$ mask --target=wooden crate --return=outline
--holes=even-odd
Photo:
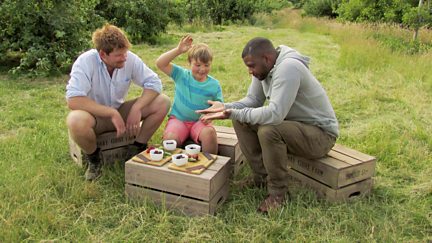
[[[117,161],[125,161],[127,156],[127,145],[131,144],[135,141],[135,137],[133,136],[124,135],[120,137],[116,138],[116,132],[108,132],[102,134],[97,137],[97,145],[101,150],[101,159],[104,164],[110,165]],[[69,133],[69,145],[71,158],[80,166],[84,165],[83,164],[82,159],[82,152],[80,148],[73,140]]]
[[[289,179],[290,183],[289,190],[291,194],[297,193],[299,188],[306,188],[312,190],[316,194],[318,198],[325,199],[331,202],[342,202],[351,201],[365,196],[370,194],[373,184],[373,180],[370,178],[354,183],[338,189],[335,189],[328,186],[295,170],[291,169],[289,171]]]
[[[155,203],[164,205],[169,208],[179,210],[189,215],[197,215],[214,214],[217,210],[227,198],[229,194],[229,182],[230,168],[229,164],[230,158],[222,156],[218,156],[217,160],[207,169],[201,175],[191,174],[169,169],[168,163],[160,167],[135,162],[131,160],[127,161],[125,167],[125,193],[130,199],[137,200],[144,198],[152,199]]]
[[[370,178],[374,175],[376,161],[375,157],[365,154],[338,144],[336,144],[328,154],[326,157],[318,159],[306,159],[299,157],[289,155],[289,166],[295,170],[331,187],[331,188],[338,189],[357,182]]]
[[[233,175],[237,175],[246,162],[238,143],[237,136],[235,132],[234,128],[230,127],[220,126],[214,126],[217,133],[218,143],[218,154],[232,158]]]

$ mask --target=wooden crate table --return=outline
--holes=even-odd
[[[237,175],[242,167],[245,165],[245,159],[239,146],[237,136],[235,132],[234,128],[230,127],[220,126],[214,126],[217,133],[218,145],[218,154],[224,156],[230,157],[232,159],[231,164],[233,168],[233,175]]]
[[[333,201],[344,201],[349,200],[369,194],[372,186],[372,177],[375,171],[376,158],[339,144],[336,144],[332,149],[325,157],[318,159],[307,159],[290,155],[288,163],[290,170],[290,180],[296,184],[309,188],[316,192],[317,196]]]
[[[179,210],[189,215],[194,215],[215,214],[216,211],[228,197],[229,193],[229,184],[230,168],[229,164],[230,158],[224,156],[218,155],[216,160],[201,174],[197,175],[174,170],[168,168],[171,162],[159,167],[137,162],[130,160],[125,163],[125,193],[131,199],[136,200],[148,198],[154,201],[155,203],[164,205],[171,209]]]
[[[102,134],[97,137],[97,145],[101,151],[101,159],[104,164],[112,164],[117,161],[125,161],[127,156],[127,145],[131,144],[135,141],[135,136],[125,135],[116,138],[116,132],[107,132]],[[80,166],[83,166],[82,156],[82,152],[79,146],[74,142],[69,133],[69,146],[71,158]]]

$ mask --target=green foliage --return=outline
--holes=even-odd
[[[134,0],[126,1],[102,0],[96,7],[97,13],[113,24],[123,28],[127,32],[131,42],[136,43],[146,42],[155,43],[157,37],[161,32],[165,32],[167,26],[169,22],[175,22],[180,24],[183,20],[183,12],[179,5],[172,1],[168,0]]]
[[[336,10],[340,0],[306,0],[303,6],[304,11],[307,15],[316,16],[323,16],[336,17],[335,10]]]
[[[386,35],[378,33],[374,33],[373,38],[377,40],[385,46],[387,47],[393,52],[405,54],[418,54],[425,53],[431,50],[432,48],[432,43],[423,43],[419,41],[415,41],[405,40],[404,38],[395,36],[391,36],[387,34]]]
[[[185,9],[189,22],[192,22],[197,19],[205,22],[219,25],[239,21],[251,20],[254,13],[263,12],[268,12],[285,7],[290,6],[290,2],[286,0],[183,0],[186,9]]]
[[[20,57],[20,65],[12,70],[15,72],[26,70],[34,74],[46,74],[49,72],[64,72],[69,68],[71,61],[75,56],[89,45],[90,30],[96,25],[100,24],[100,18],[94,15],[93,9],[96,4],[96,0],[47,0],[41,1],[11,0],[3,0],[0,6],[0,51],[2,58],[8,57],[7,53],[16,52]]]
[[[432,23],[430,19],[431,13],[425,4],[420,11],[420,15],[417,14],[418,1],[416,0],[343,0],[336,12],[338,13],[340,19],[343,20],[357,22],[378,22],[397,23],[401,23],[413,28],[420,23],[424,25]]]
[[[166,206],[157,206],[146,197],[136,203],[127,199],[124,192],[125,174],[123,163],[113,168],[103,167],[103,177],[93,183],[86,183],[83,178],[84,170],[75,165],[69,154],[65,120],[68,110],[64,102],[64,81],[68,77],[13,80],[0,75],[0,180],[0,242],[428,242],[432,240],[431,224],[432,184],[430,177],[432,173],[432,133],[430,105],[432,101],[432,74],[430,53],[409,55],[390,52],[370,37],[371,30],[361,25],[343,25],[332,21],[286,14],[294,11],[285,10],[276,18],[284,20],[275,27],[270,25],[263,28],[252,26],[224,26],[225,31],[216,33],[198,32],[193,34],[195,41],[208,43],[215,53],[211,75],[220,80],[226,101],[234,101],[246,95],[250,77],[240,57],[243,46],[251,37],[262,36],[270,38],[275,45],[287,44],[312,58],[311,68],[326,90],[338,116],[341,128],[339,143],[377,157],[373,188],[370,196],[336,204],[318,200],[312,192],[307,190],[292,196],[283,209],[265,216],[256,213],[256,208],[267,192],[263,189],[242,190],[230,182],[230,196],[220,207],[215,216],[189,217]],[[132,49],[152,66],[159,55],[177,45],[178,37],[186,33],[182,28],[168,29],[175,41],[162,45],[134,45]],[[174,85],[168,76],[157,70],[164,83],[164,93],[173,98]],[[164,124],[152,138],[151,143],[160,143]],[[133,85],[130,98],[139,96],[142,90]],[[235,181],[251,174],[246,165]],[[179,64],[186,65],[187,61],[181,57]],[[267,16],[271,25],[273,16]],[[227,119],[223,125],[231,125]]]
[[[402,22],[406,25],[409,26],[414,29],[418,29],[423,26],[427,25],[432,26],[432,15],[430,11],[426,8],[424,8],[412,7],[405,12],[402,18]]]
[[[188,16],[190,23],[194,18],[199,18],[219,25],[230,21],[245,20],[253,14],[255,10],[254,6],[251,0],[189,0],[186,3],[186,12]]]

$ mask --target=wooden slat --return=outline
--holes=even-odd
[[[299,186],[303,188],[309,189],[313,191],[319,198],[325,199],[331,202],[341,202],[350,201],[369,195],[372,187],[372,179],[366,179],[339,189],[334,189],[327,186],[297,171],[291,169],[289,170],[290,192],[295,193]]]
[[[340,161],[334,158],[330,157],[325,157],[321,158],[316,160],[318,160],[322,163],[332,167],[338,169],[346,168],[348,164],[342,161]]]
[[[223,156],[218,156],[217,160],[206,170],[201,175],[190,174],[173,170],[167,168],[168,164],[158,167],[145,164],[141,164],[130,160],[126,162],[125,171],[125,177],[126,183],[140,185],[140,186],[152,188],[177,194],[187,195],[191,197],[208,201],[216,192],[215,188],[222,186],[228,178],[227,174],[229,173],[227,163],[231,159]]]
[[[364,162],[373,160],[377,159],[375,157],[362,153],[353,149],[351,149],[339,144],[335,144],[335,146],[331,149],[346,155],[360,160]]]
[[[328,156],[337,159],[337,160],[345,162],[350,165],[355,165],[363,163],[363,161],[357,159],[346,155],[338,152],[336,150],[332,150],[326,155]]]
[[[219,145],[223,145],[234,146],[238,144],[238,143],[237,139],[232,139],[220,137],[218,137],[218,143]]]
[[[227,133],[235,134],[235,131],[233,127],[219,126],[214,126],[214,127],[216,131],[216,132],[220,132]]]
[[[216,210],[225,202],[229,195],[229,183],[225,183],[210,201],[203,201],[174,194],[166,192],[162,192],[154,190],[147,188],[140,187],[135,185],[125,184],[125,191],[127,196],[132,200],[143,199],[147,198],[151,200],[160,205],[164,204],[168,209],[172,210],[172,209],[180,211],[188,215],[196,215],[215,214]]]
[[[217,137],[220,138],[225,138],[235,140],[237,141],[237,136],[235,134],[221,133],[217,133]]]

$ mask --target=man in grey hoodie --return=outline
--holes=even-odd
[[[231,119],[238,138],[240,147],[253,172],[249,185],[262,187],[266,185],[269,195],[258,207],[258,211],[263,212],[280,207],[288,197],[288,154],[299,156],[312,159],[325,156],[334,145],[339,134],[338,125],[334,110],[324,89],[308,68],[309,58],[284,45],[275,48],[269,39],[258,37],[249,41],[244,48],[242,55],[243,60],[253,78],[248,90],[247,96],[237,102],[225,103],[210,101],[211,107],[197,112],[203,114],[201,120]]]

